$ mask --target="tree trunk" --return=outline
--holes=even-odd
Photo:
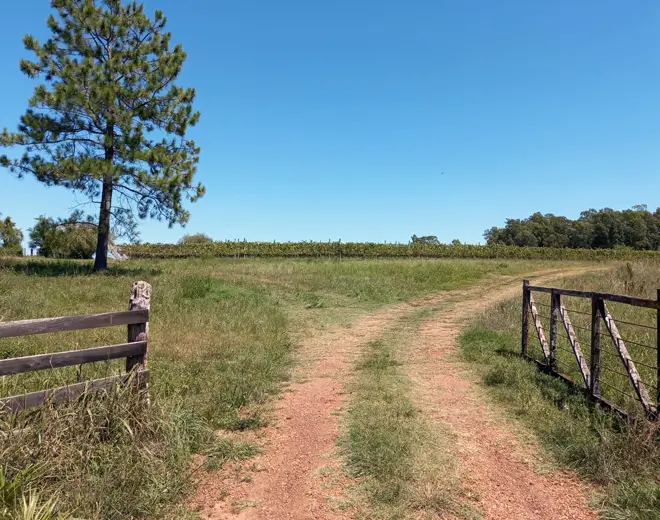
[[[110,228],[111,206],[112,196],[112,176],[104,178],[102,193],[98,230],[98,237],[94,267],[94,271],[102,271],[107,269],[107,261],[109,240]]]
[[[107,270],[107,262],[110,228],[111,209],[112,205],[114,150],[114,124],[112,120],[109,120],[106,125],[105,140],[105,150],[104,157],[107,169],[104,176],[103,181],[102,194],[99,217],[97,249],[95,256],[94,271],[102,271]]]

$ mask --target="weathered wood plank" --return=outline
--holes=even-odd
[[[0,360],[0,376],[10,375],[61,367],[72,366],[133,356],[143,355],[147,349],[147,341],[137,342],[86,349],[39,355],[27,356]]]
[[[31,408],[42,406],[47,403],[58,404],[71,401],[85,394],[111,390],[118,385],[123,386],[130,382],[134,382],[139,386],[143,386],[149,377],[148,370],[144,372],[137,372],[133,375],[123,375],[89,381],[70,385],[54,389],[50,389],[29,393],[24,395],[11,397],[0,399],[0,412],[19,412]]]
[[[560,308],[560,315],[562,319],[562,322],[567,333],[572,349],[580,370],[586,390],[590,388],[590,372],[586,361],[583,354],[572,324],[565,306],[561,303]]]
[[[89,315],[59,317],[6,322],[0,322],[0,338],[16,337],[20,336],[89,329],[123,325],[140,324],[148,322],[149,316],[148,310],[137,310],[135,311],[126,311]]]
[[[528,288],[529,284],[529,280],[523,280],[523,287],[522,310],[522,321],[521,319],[522,327],[521,352],[522,356],[526,356],[528,351],[528,341],[529,319],[529,310],[530,304],[529,300],[530,296],[530,292]]]
[[[530,286],[529,289],[534,292],[552,293],[553,291],[558,294],[568,296],[572,296],[588,298],[596,298],[608,301],[623,303],[646,308],[656,309],[660,309],[660,301],[645,299],[622,295],[573,290],[567,289],[542,287],[536,286]]]
[[[590,383],[589,387],[591,395],[595,397],[600,397],[600,355],[601,351],[600,340],[600,307],[603,303],[603,301],[595,297],[592,298],[591,327],[590,362]]]
[[[543,353],[545,359],[548,360],[550,356],[549,348],[548,344],[535,303],[533,296],[530,293],[530,306],[533,320],[539,341],[541,345]]]
[[[626,371],[642,405],[648,416],[653,416],[656,412],[656,407],[652,402],[624,342],[619,333],[616,325],[604,302],[600,310],[608,331]]]

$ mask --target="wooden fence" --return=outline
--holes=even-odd
[[[620,375],[620,381],[625,376],[634,395],[647,418],[657,421],[660,408],[660,343],[660,289],[656,300],[645,299],[621,295],[532,286],[526,279],[523,283],[522,308],[522,337],[521,354],[527,359],[535,361],[541,369],[583,389],[590,398],[602,405],[628,418],[634,418],[635,412],[628,406],[622,406],[603,396],[601,390],[603,368]],[[623,338],[605,302],[612,302],[654,310],[653,325],[623,322],[627,325],[646,328],[652,334],[655,345],[646,345]],[[577,382],[559,370],[557,361],[558,343],[558,321],[564,328],[574,363],[573,368],[581,381]],[[590,325],[582,328],[589,333],[589,349],[584,351],[576,333],[577,326],[573,324],[569,316],[569,311],[587,315],[585,319],[590,319]],[[549,294],[549,337],[546,336],[537,302],[533,295],[537,293]],[[604,367],[602,360],[607,351],[609,341],[601,342],[602,337],[609,337],[623,372],[619,372],[610,366]],[[564,303],[568,297],[590,300],[590,312],[572,311]],[[530,317],[541,348],[538,357],[530,355],[529,332]],[[646,348],[653,361],[634,359],[626,343]],[[647,376],[646,381],[640,375],[638,366],[643,367]],[[650,394],[649,389],[655,390]]]
[[[89,315],[47,318],[8,322],[0,322],[0,339],[57,332],[91,329],[114,326],[128,326],[128,334],[127,343],[63,352],[27,356],[0,360],[0,376],[5,376],[43,370],[126,358],[126,374],[83,382],[0,399],[0,412],[16,412],[50,403],[57,404],[75,399],[80,396],[91,392],[108,391],[118,385],[123,386],[129,382],[133,382],[146,391],[149,374],[147,369],[149,312],[150,308],[151,287],[147,282],[138,281],[133,284],[128,311]]]

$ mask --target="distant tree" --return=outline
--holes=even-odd
[[[451,243],[452,246],[458,246],[462,245],[461,241],[458,239],[453,239]]]
[[[121,0],[50,0],[54,12],[47,21],[52,36],[43,44],[29,34],[23,41],[26,49],[36,55],[35,61],[21,60],[20,70],[31,78],[41,80],[34,93],[15,133],[6,130],[0,133],[0,146],[23,146],[24,154],[16,159],[0,155],[0,165],[21,176],[28,174],[49,186],[57,185],[82,192],[99,205],[95,270],[106,269],[112,220],[131,226],[135,216],[165,220],[171,225],[186,223],[190,215],[183,207],[184,199],[195,201],[204,194],[203,185],[194,182],[199,150],[194,142],[185,138],[188,128],[198,122],[200,114],[192,109],[196,91],[174,85],[187,56],[181,46],[170,47],[171,33],[165,32],[166,20],[161,11],[156,11],[153,19],[145,15],[143,6],[135,1],[126,4]]]
[[[482,234],[485,240],[487,245],[503,244],[505,242],[501,239],[502,229],[497,227],[493,227],[487,230]]]
[[[550,214],[543,215],[538,212],[523,220],[507,219],[504,228],[493,227],[483,233],[488,244],[496,244],[525,246],[587,248],[619,248],[626,247],[638,250],[660,250],[660,208],[653,213],[649,212],[646,205],[635,205],[632,209],[617,211],[610,208],[604,208],[600,210],[591,209],[583,211],[577,221]]]
[[[428,245],[439,245],[440,243],[436,236],[426,236],[418,237],[414,234],[411,238],[411,244]]]
[[[46,248],[44,248],[44,242],[46,242],[48,233],[55,228],[57,224],[54,219],[43,215],[35,219],[37,223],[29,230],[29,235],[30,239],[29,243],[29,247],[36,250],[37,254],[44,256],[49,256],[46,252]]]
[[[198,233],[196,234],[192,234],[184,235],[177,243],[181,245],[194,244],[209,243],[213,242],[213,239],[207,235],[202,233]]]
[[[593,224],[587,220],[583,219],[578,219],[573,225],[571,234],[569,240],[569,247],[574,248],[592,248],[593,244]]]
[[[16,225],[11,218],[8,216],[4,219],[0,219],[0,249],[2,249],[2,254],[6,254],[16,256],[21,256],[23,253],[22,243],[23,237],[23,233]]]

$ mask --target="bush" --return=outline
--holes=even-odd
[[[79,226],[71,225],[63,228],[60,226],[51,230],[47,233],[41,249],[41,254],[48,257],[57,258],[86,259],[90,259],[96,250],[97,240],[97,233],[95,228],[90,226]]]
[[[23,250],[20,244],[16,245],[7,247],[0,247],[0,257],[7,256],[22,256],[23,254]]]
[[[199,233],[190,235],[184,235],[178,242],[179,245],[197,244],[201,244],[212,243],[213,239],[207,235],[202,233]]]
[[[51,218],[42,216],[37,219],[37,223],[30,231],[30,247],[37,249],[39,254],[46,257],[80,259],[90,259],[95,251],[97,242],[97,230],[93,224],[85,222],[81,223],[71,222],[77,215],[73,215],[69,220],[62,220],[58,222]]]
[[[6,217],[4,220],[0,219],[0,256],[22,256],[23,252],[22,247],[23,233],[12,220],[11,217]]]

